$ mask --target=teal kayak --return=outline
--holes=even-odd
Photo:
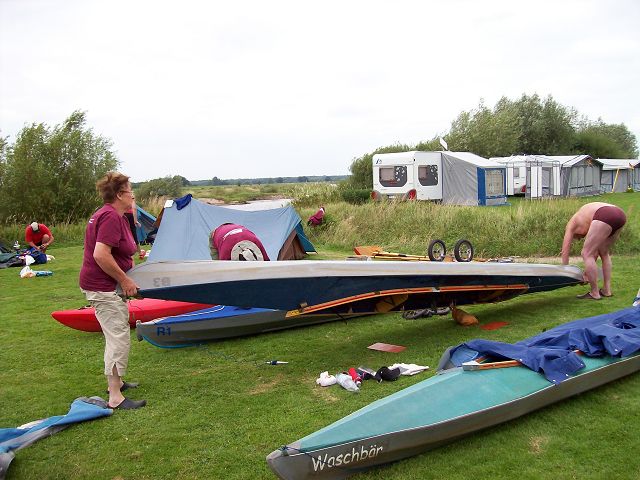
[[[552,383],[542,374],[523,366],[470,370],[459,367],[451,367],[432,377],[371,404],[324,428],[276,450],[266,457],[270,467],[281,479],[337,479],[344,478],[359,471],[412,456],[480,430],[517,418],[530,412],[636,372],[640,367],[640,355],[636,352],[624,357],[605,355],[594,357],[581,357],[584,367],[560,383]]]

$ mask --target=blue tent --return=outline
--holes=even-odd
[[[282,207],[263,209],[249,209],[252,207],[227,207],[210,205],[191,198],[190,194],[177,200],[167,202],[163,211],[160,226],[149,257],[149,261],[180,260],[210,260],[209,238],[213,230],[224,223],[233,223],[241,225],[252,231],[261,241],[270,259],[274,260],[295,259],[302,258],[305,253],[315,252],[314,247],[304,234],[300,216],[290,204]]]

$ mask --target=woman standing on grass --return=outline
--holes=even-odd
[[[126,372],[130,347],[130,338],[129,315],[126,297],[135,295],[138,287],[125,273],[133,267],[132,255],[136,252],[136,246],[127,220],[123,214],[133,206],[134,196],[128,177],[118,172],[110,172],[96,183],[97,189],[104,202],[103,206],[94,213],[88,223],[85,234],[83,262],[80,274],[80,286],[88,301],[94,308],[106,340],[104,358],[105,368],[104,372],[107,377],[109,397],[108,403],[111,408],[136,409],[146,405],[146,400],[134,401],[123,396],[122,391],[138,386],[121,380]],[[119,283],[123,296],[119,296],[115,289]]]

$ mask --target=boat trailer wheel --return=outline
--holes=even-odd
[[[473,260],[474,250],[472,244],[468,240],[464,239],[459,239],[456,243],[454,247],[454,256],[457,262],[469,262]]]
[[[443,261],[446,255],[446,247],[444,241],[437,239],[433,239],[429,244],[427,252],[428,256],[431,261]]]

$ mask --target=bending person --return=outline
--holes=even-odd
[[[125,274],[134,266],[132,256],[137,250],[125,213],[132,205],[134,197],[128,177],[118,172],[111,172],[97,182],[97,189],[104,202],[103,206],[94,213],[88,223],[85,234],[83,263],[80,273],[80,286],[88,301],[93,306],[105,337],[104,372],[107,378],[109,397],[108,403],[111,408],[134,409],[147,405],[145,400],[135,401],[125,397],[122,391],[139,385],[122,381],[128,366],[130,343],[129,313],[126,297],[135,295],[138,288],[134,281]],[[119,284],[124,296],[119,296],[115,289]]]
[[[25,228],[25,241],[29,246],[37,249],[44,253],[45,253],[47,248],[53,243],[54,237],[49,228],[45,225],[37,222],[33,222]]]
[[[566,226],[562,248],[562,261],[563,265],[568,265],[571,246],[574,239],[586,238],[581,253],[585,266],[584,279],[590,284],[591,290],[578,298],[599,300],[602,296],[607,297],[612,296],[611,281],[612,265],[610,251],[613,245],[619,237],[622,228],[626,222],[626,215],[620,207],[602,202],[593,202],[584,205],[573,215]],[[598,273],[596,260],[599,256],[602,260],[603,284],[602,290],[598,288]]]

